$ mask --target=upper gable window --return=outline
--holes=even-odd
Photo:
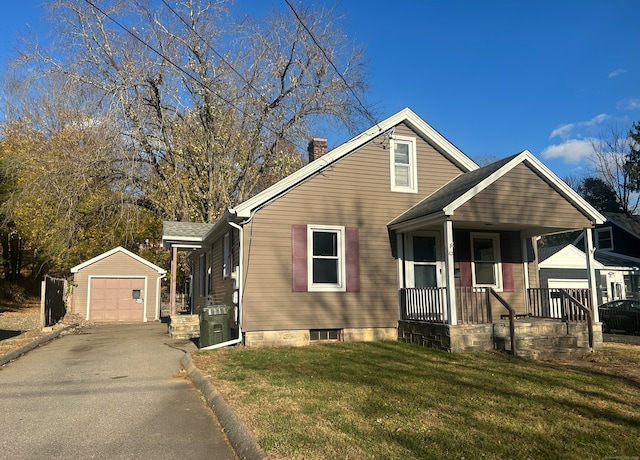
[[[390,156],[391,174],[391,191],[416,193],[418,191],[417,182],[416,153],[416,142],[414,138],[399,136],[394,135],[391,140]]]
[[[613,244],[612,229],[610,228],[595,229],[596,239],[596,248],[602,250],[613,250]]]

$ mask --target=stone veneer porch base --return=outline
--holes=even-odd
[[[271,347],[294,347],[307,346],[313,343],[310,339],[310,335],[309,330],[284,330],[280,331],[270,331],[248,332],[244,332],[244,344],[248,347],[262,348]],[[347,342],[362,342],[384,340],[397,340],[397,328],[347,328],[341,330],[340,341]]]
[[[398,340],[407,343],[416,344],[425,347],[434,348],[447,351],[454,352],[485,351],[494,349],[493,334],[493,324],[485,324],[460,325],[452,326],[444,324],[423,323],[399,321],[398,334]]]

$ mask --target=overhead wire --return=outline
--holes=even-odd
[[[363,103],[355,91],[347,81],[343,74],[338,69],[328,54],[318,42],[314,35],[304,22],[289,0],[285,0],[285,2],[291,10],[298,22],[304,29],[330,65],[345,85],[363,111],[366,117],[381,130],[377,120]]]
[[[139,42],[168,63],[178,71],[210,91],[220,99],[234,108],[239,111],[241,111],[239,107],[208,86],[207,84],[196,77],[177,64],[171,59],[138,36],[113,17],[103,10],[90,0],[83,0],[97,11]]]

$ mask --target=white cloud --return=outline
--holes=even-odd
[[[615,71],[611,72],[608,76],[608,78],[613,78],[624,73],[629,72],[625,69],[616,69]]]
[[[571,136],[575,137],[572,133],[577,129],[582,129],[591,128],[605,121],[612,116],[605,114],[598,114],[590,120],[562,125],[552,131],[550,138],[558,137],[564,140],[568,140]]]
[[[628,99],[622,100],[618,102],[616,106],[618,110],[640,110],[640,98],[630,98]]]
[[[566,163],[578,163],[591,155],[593,151],[591,139],[570,139],[558,144],[550,145],[542,151],[541,156],[545,159],[551,159],[560,158]]]

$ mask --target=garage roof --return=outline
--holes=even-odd
[[[80,270],[97,262],[104,259],[109,257],[114,254],[120,252],[126,255],[151,268],[156,271],[160,274],[166,274],[166,270],[163,269],[155,265],[143,258],[129,251],[124,248],[119,246],[111,250],[99,255],[72,268],[71,269],[71,273],[76,273]]]

